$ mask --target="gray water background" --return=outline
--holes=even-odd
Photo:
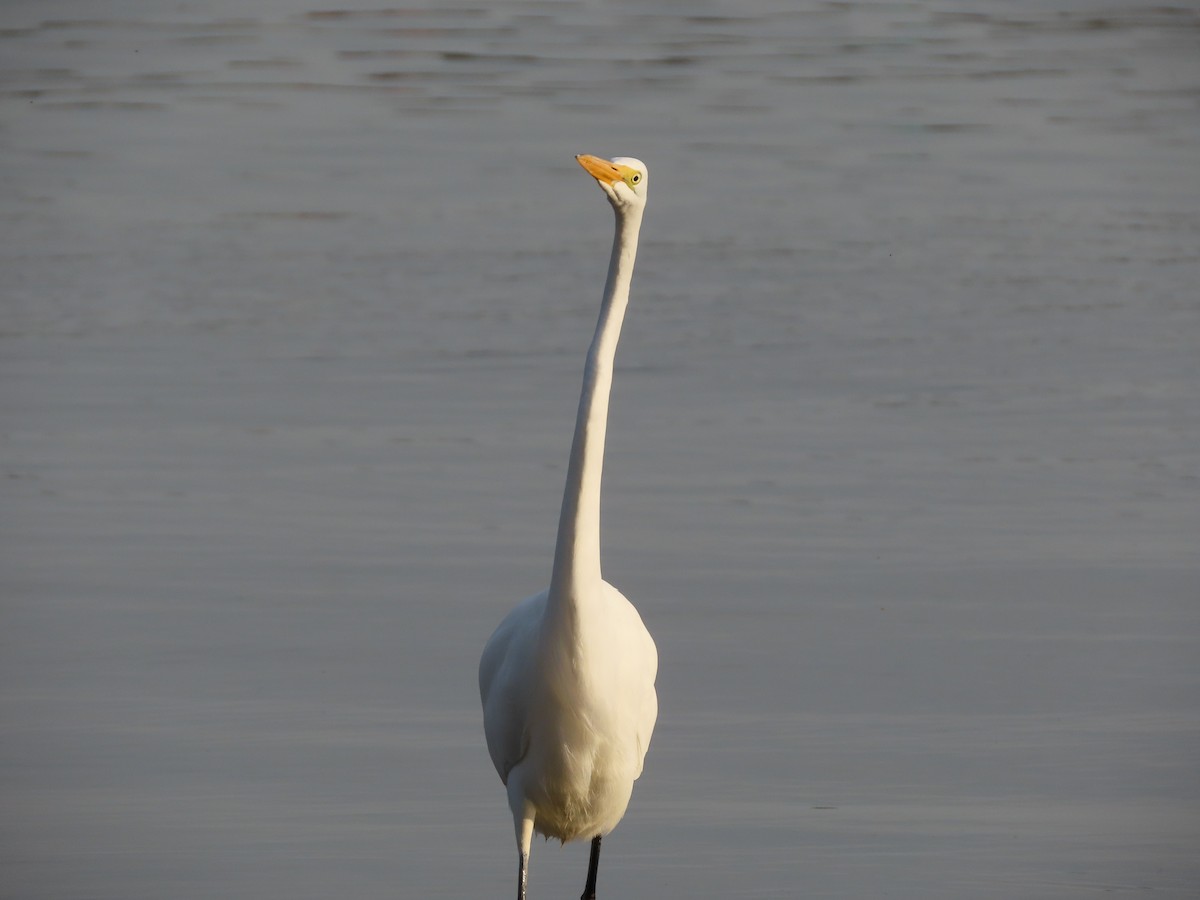
[[[357,898],[510,896],[515,862],[510,819],[482,740],[474,671],[481,646],[504,611],[546,582],[581,366],[606,268],[612,214],[572,154],[639,155],[651,169],[643,244],[615,382],[604,499],[605,574],[638,604],[661,649],[661,720],[628,816],[606,843],[599,887],[606,897],[953,898],[1197,897],[1200,870],[1200,17],[1196,6],[1095,2],[467,2],[363,9],[310,2],[10,2],[0,7],[0,808],[0,898]],[[532,897],[578,896],[586,849],[536,844]]]

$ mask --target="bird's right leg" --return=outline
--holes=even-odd
[[[532,804],[522,799],[519,808],[516,803],[511,804],[521,812],[514,812],[514,821],[519,854],[519,861],[517,895],[517,900],[526,900],[527,894],[528,867],[535,813]],[[510,780],[510,802],[512,798],[512,784]]]
[[[529,855],[527,851],[522,851],[519,856],[518,882],[517,889],[517,900],[526,900],[527,896],[528,865]]]

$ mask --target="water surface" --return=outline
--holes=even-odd
[[[605,485],[605,574],[638,604],[661,649],[660,723],[628,816],[606,844],[600,884],[607,897],[1070,898],[1100,894],[1194,897],[1200,829],[1200,402],[1200,178],[1200,21],[1193,7],[1100,3],[458,3],[362,8],[300,2],[144,4],[8,3],[0,14],[0,261],[0,803],[0,896],[26,898],[508,896],[515,862],[509,814],[483,745],[474,675],[480,647],[505,610],[546,581],[581,365],[606,267],[611,215],[572,154],[637,155],[651,166],[650,203],[615,387]],[[533,897],[576,896],[587,850],[538,844],[530,876]]]

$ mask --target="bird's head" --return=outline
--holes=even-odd
[[[648,175],[646,165],[638,159],[626,157],[616,157],[610,160],[584,154],[576,156],[577,162],[594,178],[608,197],[615,210],[619,213],[642,209],[645,203]]]

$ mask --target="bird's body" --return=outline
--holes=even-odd
[[[549,589],[520,603],[500,624],[484,648],[478,671],[488,751],[507,790],[519,852],[518,899],[523,900],[532,832],[562,840],[593,839],[585,897],[594,897],[600,838],[611,831],[623,815],[646,754],[657,715],[657,650],[634,605],[601,577],[599,545],[600,485],[613,361],[625,310],[645,198],[646,168],[639,160],[620,158],[609,161],[587,156],[576,158],[607,193],[616,214],[616,235],[598,324],[587,358]]]
[[[658,709],[653,683],[656,658],[655,646],[634,606],[614,587],[602,581],[575,623],[546,621],[547,591],[525,600],[502,622],[485,649],[480,669],[482,681],[494,687],[486,695],[485,720],[505,723],[487,732],[489,751],[507,785],[511,797],[531,804],[536,832],[565,842],[609,833],[625,813],[634,781],[640,774]]]

